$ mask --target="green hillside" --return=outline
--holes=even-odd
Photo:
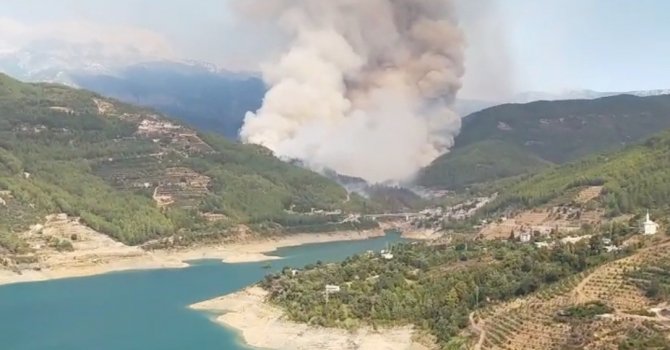
[[[638,211],[648,208],[661,209],[670,207],[670,131],[666,131],[651,138],[639,145],[630,146],[623,150],[606,155],[592,156],[580,161],[549,169],[505,188],[497,199],[487,207],[487,211],[496,211],[511,207],[533,207],[546,203],[575,188],[590,185],[604,185],[604,194],[600,200],[602,204],[613,215]]]
[[[499,140],[487,140],[459,148],[438,159],[420,173],[419,177],[423,186],[432,187],[458,188],[495,179],[513,176],[524,173],[530,173],[541,169],[551,164],[522,147]]]
[[[534,293],[538,295],[552,295],[570,287],[572,281],[584,271],[601,264],[613,258],[584,242],[574,245],[559,245],[550,252],[536,249],[532,246],[504,242],[469,241],[450,244],[406,244],[393,247],[393,259],[387,260],[374,253],[353,256],[340,263],[308,265],[296,276],[292,275],[291,268],[267,276],[259,285],[269,292],[268,301],[282,309],[289,320],[317,326],[346,329],[352,331],[364,326],[376,328],[411,325],[421,334],[429,334],[439,349],[470,349],[462,331],[469,326],[469,316],[473,311]],[[323,292],[323,285],[339,285],[342,292],[330,294],[327,304]]]
[[[277,229],[306,224],[324,231],[323,225],[336,225],[339,217],[307,215],[313,210],[361,210],[364,200],[356,196],[349,197],[342,187],[318,174],[285,163],[272,156],[268,150],[259,147],[236,144],[214,135],[204,135],[169,120],[152,111],[123,104],[88,92],[55,85],[22,83],[0,74],[0,212],[0,236],[6,237],[42,220],[44,215],[62,212],[79,217],[88,225],[125,243],[138,244],[157,238],[178,234],[189,237],[225,234],[227,229],[241,223]]]
[[[603,152],[616,150],[644,139],[661,130],[670,128],[670,96],[639,97],[627,95],[621,95],[591,100],[543,101],[526,104],[510,104],[493,107],[466,117],[460,134],[455,141],[455,146],[451,154],[444,155],[424,170],[418,180],[421,185],[433,187],[456,188],[473,183],[489,181],[508,176],[523,174],[537,169],[543,162],[561,164],[576,160],[582,157]],[[468,173],[472,178],[467,180]],[[486,164],[483,170],[481,164]]]

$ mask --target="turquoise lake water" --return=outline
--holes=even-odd
[[[224,350],[247,349],[236,333],[212,322],[214,316],[189,309],[187,305],[237,291],[262,279],[269,270],[261,268],[268,263],[224,264],[218,261],[197,261],[190,268],[124,272],[91,277],[12,285],[0,287],[0,350]],[[300,267],[317,261],[334,262],[364,251],[382,249],[386,244],[401,241],[400,234],[390,233],[384,237],[368,240],[315,244],[281,249],[272,254],[285,258],[271,262],[273,270],[279,270],[285,266]]]

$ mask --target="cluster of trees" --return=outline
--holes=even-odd
[[[560,311],[555,317],[556,320],[560,322],[571,322],[576,321],[591,320],[599,315],[610,313],[615,310],[601,301],[593,301],[583,304],[572,306]]]
[[[260,284],[270,292],[270,300],[283,308],[291,319],[300,322],[330,327],[355,328],[362,324],[377,326],[412,324],[433,334],[441,345],[445,345],[467,325],[469,312],[485,305],[529,294],[613,258],[587,241],[572,245],[557,245],[549,249],[537,249],[531,245],[522,245],[502,241],[498,242],[464,242],[455,245],[431,246],[420,244],[404,244],[392,248],[393,260],[386,260],[375,254],[365,254],[352,257],[339,264],[309,266],[295,277],[288,268],[280,273],[269,275]],[[323,287],[328,284],[341,286],[341,292],[332,294],[326,304]]]
[[[631,329],[625,333],[622,340],[618,346],[619,350],[655,349],[662,350],[670,350],[670,341],[665,335],[663,329],[656,325],[648,321],[644,321],[641,326]]]
[[[304,233],[308,232],[311,233],[321,233],[339,231],[359,231],[379,228],[379,224],[376,220],[362,218],[357,221],[336,222],[330,221],[322,221],[321,223],[317,223],[304,225],[285,225],[287,232]]]
[[[627,273],[627,275],[631,282],[644,291],[647,297],[658,300],[660,302],[670,301],[670,274],[667,273],[670,271],[670,261],[667,259],[660,259],[656,262],[647,264],[639,268]]]
[[[15,236],[6,232],[0,232],[0,251],[3,249],[11,253],[16,254],[20,254],[28,251],[28,247],[26,243],[22,241]]]

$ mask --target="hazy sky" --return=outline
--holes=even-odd
[[[664,0],[460,0],[461,20],[468,39],[468,71],[463,95],[467,97],[494,97],[521,91],[553,91],[584,88],[605,91],[619,91],[664,88],[670,88],[670,1]],[[266,55],[266,46],[276,47],[267,31],[248,23],[241,23],[228,8],[229,0],[62,0],[56,1],[34,0],[0,0],[0,53],[27,47],[53,47],[52,41],[68,41],[85,44],[95,41],[97,45],[86,45],[87,55],[93,50],[103,50],[105,56],[121,61],[160,58],[193,59],[211,62],[233,69],[257,69],[259,63]]]

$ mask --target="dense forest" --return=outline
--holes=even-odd
[[[460,341],[457,336],[468,324],[468,315],[476,309],[536,292],[550,293],[561,288],[565,281],[595,266],[630,253],[630,249],[615,254],[606,253],[600,235],[595,235],[574,245],[559,244],[547,249],[539,249],[534,246],[505,241],[478,242],[466,241],[440,245],[429,245],[422,243],[402,244],[391,248],[392,260],[374,252],[354,256],[338,264],[316,264],[307,266],[296,275],[287,267],[281,272],[267,276],[261,285],[270,292],[270,301],[280,306],[292,320],[314,325],[352,329],[365,325],[376,327],[412,324],[436,337],[438,344],[445,348]],[[324,296],[324,285],[336,285],[342,287],[340,292],[331,294],[327,303]],[[625,226],[615,229],[617,240],[629,236],[633,231]]]
[[[62,212],[80,218],[84,223],[125,243],[138,244],[154,239],[177,234],[190,237],[221,235],[229,228],[241,223],[268,230],[281,231],[292,226],[301,226],[307,230],[321,231],[336,227],[348,212],[374,210],[362,197],[347,194],[341,186],[311,171],[282,162],[262,147],[241,145],[215,135],[198,133],[150,110],[135,107],[104,98],[92,93],[51,84],[25,84],[0,74],[0,241],[3,246],[13,245],[12,234],[41,221],[45,215]],[[143,134],[138,131],[139,125],[148,121],[154,125],[169,125],[157,132]],[[160,190],[170,197],[166,205],[157,205],[155,198]],[[336,216],[310,215],[313,210],[337,212]],[[372,223],[360,222],[361,227],[369,227]],[[206,213],[217,220],[207,219]]]
[[[507,104],[493,107],[466,117],[461,132],[456,139],[452,152],[437,159],[421,173],[418,179],[419,184],[426,186],[454,189],[507,177],[532,173],[539,168],[557,164],[562,164],[599,153],[617,150],[627,145],[635,144],[661,130],[670,128],[670,96],[639,97],[627,95],[621,95],[590,100],[552,101],[541,101],[524,104]]]
[[[484,183],[491,180],[511,177],[517,175],[534,173],[551,165],[551,163],[531,153],[520,146],[497,140],[487,140],[457,149],[435,160],[430,166],[423,169],[419,175],[419,182],[425,187],[442,187],[452,189],[461,189],[469,185]]]
[[[670,147],[670,132],[666,131],[651,138],[639,145],[631,146],[621,151],[605,155],[593,156],[580,161],[549,169],[531,177],[520,180],[501,189],[501,195],[484,210],[488,212],[495,212],[512,207],[532,208],[546,203],[571,191],[571,189],[583,186],[604,186],[604,193],[600,200],[602,205],[607,208],[610,215],[616,215],[623,213],[639,212],[645,209],[653,209],[660,210],[670,205]]]

